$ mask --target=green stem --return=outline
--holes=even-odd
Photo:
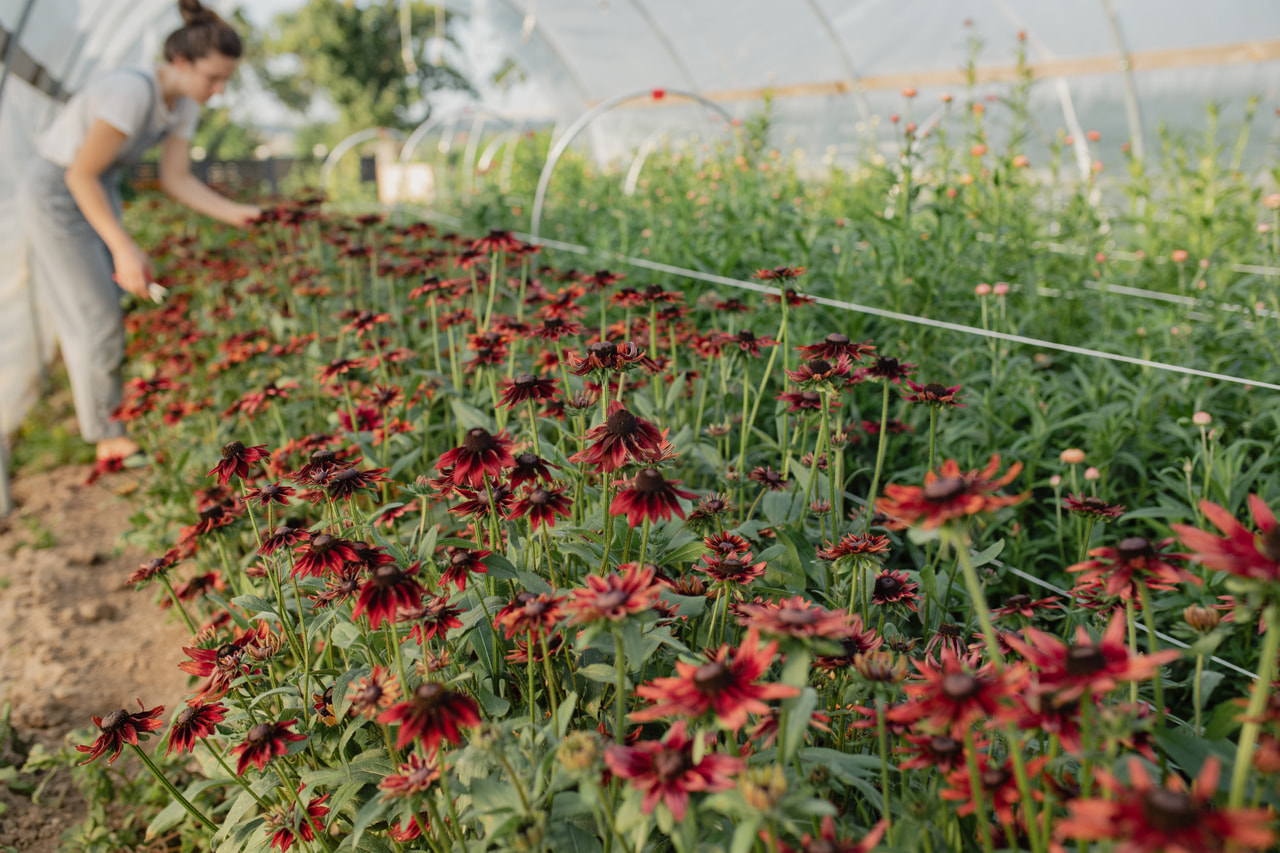
[[[217,832],[218,827],[183,795],[164,775],[142,748],[135,744],[130,744],[131,747],[152,774],[166,789],[173,798],[177,800],[190,815],[201,823],[212,832]]]
[[[1144,621],[1148,632],[1148,643],[1149,653],[1153,655],[1159,651],[1156,633],[1155,615],[1152,609],[1149,591],[1145,584],[1139,584]],[[1155,701],[1159,727],[1164,729],[1166,714],[1166,708],[1164,700],[1162,674],[1157,666],[1154,676]],[[1197,705],[1197,714],[1199,709]]]
[[[887,426],[890,392],[888,380],[882,380],[883,386],[883,392],[882,409],[876,463],[871,487],[865,509],[866,515],[865,532],[869,532],[875,512],[875,505],[887,444]]]
[[[625,654],[622,638],[620,632],[614,631],[615,647],[615,665],[617,673],[617,688],[615,698],[615,721],[614,734],[615,742],[620,745],[625,744],[625,721],[627,697],[626,692],[626,677]]]
[[[1258,674],[1248,704],[1236,752],[1228,804],[1231,809],[1243,806],[1252,762],[1253,752],[1257,742],[1262,717],[1276,672],[1277,655],[1280,650],[1280,604],[1269,602],[1264,611],[1263,618],[1267,626],[1262,648]]]

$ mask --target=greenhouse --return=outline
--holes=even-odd
[[[1262,851],[1280,848],[1280,350],[1280,7],[1272,2],[920,0],[256,0],[0,0],[0,691],[0,852],[107,851],[978,851]]]

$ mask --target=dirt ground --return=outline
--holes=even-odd
[[[91,717],[122,708],[137,710],[136,698],[149,708],[162,704],[171,710],[183,700],[187,676],[177,669],[187,635],[178,620],[153,605],[153,590],[133,591],[124,581],[149,555],[118,544],[132,510],[123,494],[138,484],[134,473],[113,474],[90,486],[83,485],[90,468],[71,465],[51,472],[17,476],[12,483],[17,508],[7,520],[0,520],[0,708],[11,702],[11,722],[17,734],[13,744],[0,743],[0,766],[21,764],[33,743],[57,749],[71,730],[92,725]],[[57,770],[46,786],[38,804],[0,780],[0,802],[8,807],[0,818],[0,851],[55,853],[64,830],[84,819],[86,809],[65,770]]]

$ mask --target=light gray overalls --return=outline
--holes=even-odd
[[[82,438],[90,442],[125,435],[124,426],[110,418],[122,399],[121,369],[124,359],[123,315],[120,300],[123,292],[113,280],[113,263],[110,251],[82,213],[64,181],[65,168],[37,155],[28,164],[19,186],[20,204],[30,255],[31,276],[38,309],[51,318],[69,376]],[[100,177],[117,220],[123,215],[118,185],[125,169],[136,162],[167,135],[170,129],[151,127],[160,94],[151,76],[135,71],[147,80],[150,100],[142,132],[127,139],[111,166]]]

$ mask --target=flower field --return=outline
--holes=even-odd
[[[119,416],[148,448],[152,473],[130,534],[155,554],[131,579],[189,627],[187,696],[142,697],[138,709],[101,709],[75,758],[95,764],[135,752],[167,792],[149,830],[178,850],[856,850],[1266,850],[1275,844],[1280,712],[1273,689],[1280,652],[1280,545],[1275,517],[1275,419],[1276,209],[1280,204],[1211,159],[1150,187],[1135,169],[1122,215],[1088,199],[1093,188],[1033,180],[1018,149],[992,154],[978,103],[926,144],[904,115],[900,162],[813,181],[759,144],[656,156],[634,196],[574,160],[561,166],[543,234],[618,255],[592,255],[524,241],[528,173],[507,193],[479,186],[456,232],[406,218],[338,215],[308,197],[279,205],[249,237],[199,231],[144,202],[170,301],[129,315],[133,375]],[[674,264],[703,278],[646,267],[636,259]]]

